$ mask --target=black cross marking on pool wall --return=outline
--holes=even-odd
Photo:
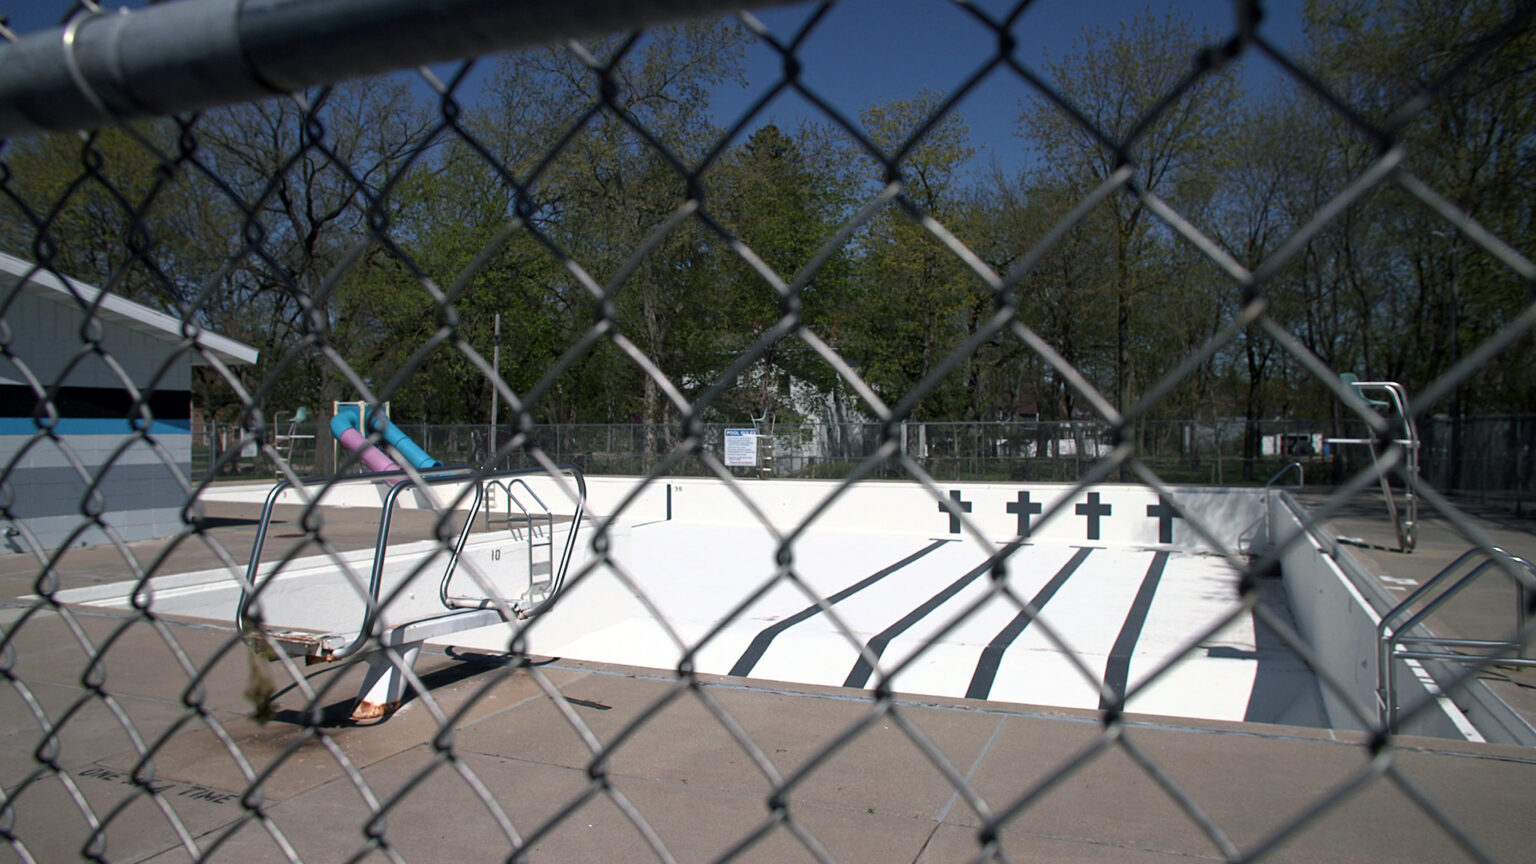
[[[959,517],[949,510],[943,502],[937,504],[939,511],[949,514],[949,533],[960,534],[961,524]],[[961,490],[950,490],[949,496],[954,505],[964,512],[968,513],[972,511],[972,504],[961,500]]]
[[[1100,518],[1111,515],[1112,505],[1100,503],[1100,493],[1092,492],[1087,494],[1087,502],[1076,505],[1075,511],[1077,515],[1085,516],[1087,520],[1087,540],[1100,540]]]
[[[1008,503],[1006,508],[1008,513],[1017,514],[1017,534],[1022,538],[1029,538],[1031,529],[1031,516],[1041,513],[1043,509],[1041,503],[1031,503],[1029,491],[1022,491],[1017,494],[1017,501]]]
[[[1184,518],[1170,504],[1164,496],[1160,495],[1157,505],[1147,505],[1147,517],[1159,519],[1159,543],[1173,543],[1173,529],[1172,520],[1176,518]]]

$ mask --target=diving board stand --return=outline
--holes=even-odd
[[[277,483],[265,499],[235,617],[241,632],[259,646],[317,663],[354,658],[368,666],[351,718],[356,721],[380,719],[397,710],[405,698],[410,669],[427,641],[536,616],[552,606],[565,582],[584,515],[587,486],[576,467],[562,464],[558,478],[539,468],[484,472],[471,468],[437,469],[414,480],[404,471],[302,479],[300,485],[317,487],[316,504],[330,496],[355,503],[381,494],[377,539],[372,550],[331,556],[322,565],[290,566],[287,558],[263,567],[261,559],[277,501],[298,491],[290,480]],[[415,507],[445,514],[440,518],[463,522],[445,539],[390,543],[390,525],[398,509]],[[570,505],[561,514],[544,502],[569,497]]]
[[[1419,458],[1420,442],[1413,419],[1408,410],[1408,397],[1402,383],[1387,381],[1361,381],[1351,373],[1340,373],[1340,381],[1372,409],[1392,409],[1389,421],[1394,416],[1402,422],[1401,436],[1390,440],[1404,449],[1404,500],[1401,509],[1386,472],[1380,469],[1379,440],[1374,438],[1327,438],[1324,443],[1339,445],[1364,445],[1369,447],[1388,513],[1396,531],[1400,552],[1410,553],[1415,549],[1418,506],[1416,490],[1419,473]],[[1367,392],[1381,392],[1387,399],[1372,398]]]

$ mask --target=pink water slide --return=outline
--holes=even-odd
[[[369,443],[364,435],[355,428],[347,427],[337,430],[333,427],[338,443],[349,451],[356,453],[367,468],[374,472],[392,472],[401,471],[400,466],[381,450]]]

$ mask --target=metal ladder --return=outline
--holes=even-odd
[[[1378,438],[1327,438],[1325,443],[1338,444],[1363,444],[1369,446],[1389,515],[1394,525],[1402,553],[1411,553],[1415,547],[1418,504],[1416,489],[1419,472],[1419,455],[1420,443],[1413,419],[1409,412],[1408,397],[1402,383],[1387,381],[1360,381],[1352,373],[1340,373],[1340,381],[1371,409],[1392,407],[1403,425],[1403,437],[1392,440],[1404,449],[1404,467],[1405,485],[1403,506],[1400,510],[1387,474],[1380,470],[1380,456],[1377,449]],[[1383,391],[1390,401],[1369,398],[1364,392],[1369,389]]]
[[[1261,499],[1263,510],[1262,514],[1244,528],[1238,535],[1238,547],[1240,552],[1250,555],[1270,554],[1273,550],[1274,543],[1271,514],[1272,491],[1276,489],[1304,489],[1304,467],[1300,462],[1292,461],[1271,476],[1264,486]],[[1277,486],[1278,482],[1287,474],[1294,470],[1297,475],[1297,483],[1293,486]],[[1256,532],[1262,526],[1262,543],[1256,538]]]
[[[557,595],[565,580],[584,512],[586,493],[584,478],[575,466],[560,466],[576,483],[578,493],[568,533],[558,563],[554,552],[556,527],[555,513],[521,476],[503,480],[489,477],[483,485],[484,495],[476,500],[476,510],[483,503],[487,528],[499,524],[513,530],[512,525],[523,524],[528,532],[527,542],[528,588],[512,600],[511,610],[518,619],[525,619],[544,612]],[[484,609],[496,602],[490,597],[452,594],[449,588],[455,569],[451,564],[440,585],[440,596],[445,607],[455,609]],[[504,512],[498,516],[495,512],[497,490],[506,497]],[[534,506],[528,506],[516,493],[519,488]],[[510,473],[528,473],[524,470]]]
[[[301,425],[309,422],[307,407],[302,406],[291,414],[287,421],[287,432],[275,431],[273,443],[275,448],[285,459],[291,459],[295,440],[314,440],[314,435],[300,434]],[[280,419],[287,412],[279,411],[274,414],[274,429],[281,430],[284,421]]]

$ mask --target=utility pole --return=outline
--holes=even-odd
[[[1450,409],[1451,416],[1450,469],[1447,484],[1451,491],[1460,491],[1462,476],[1463,421],[1462,414],[1462,381],[1458,379],[1452,390]],[[1461,312],[1461,242],[1459,236],[1451,238],[1453,245],[1450,264],[1451,274],[1452,311],[1450,325],[1450,367],[1454,368],[1461,358],[1459,339]]]
[[[497,451],[496,434],[498,415],[499,392],[496,386],[500,380],[499,369],[500,325],[500,313],[496,312],[494,318],[493,367],[494,379],[491,383],[492,389],[492,402],[486,449],[488,459]]]

